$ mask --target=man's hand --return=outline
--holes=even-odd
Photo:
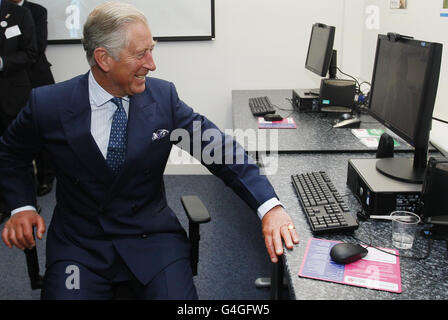
[[[2,238],[4,242],[11,249],[13,245],[22,250],[26,249],[26,248],[30,249],[35,246],[35,242],[33,234],[33,227],[36,226],[37,228],[37,238],[41,240],[46,228],[44,220],[36,211],[24,211],[14,214],[5,224],[2,234]]]
[[[267,250],[272,262],[277,264],[279,256],[283,254],[283,245],[282,238],[287,249],[292,249],[294,244],[299,244],[299,239],[291,219],[282,206],[276,206],[266,213],[262,220],[262,230]]]

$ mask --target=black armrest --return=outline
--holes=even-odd
[[[197,268],[199,257],[199,245],[200,235],[199,228],[200,224],[209,222],[211,218],[206,208],[200,199],[196,196],[182,196],[181,199],[182,204],[185,211],[189,220],[189,234],[188,234],[191,246],[190,258],[192,271],[194,276],[198,275],[197,274]]]
[[[30,280],[32,290],[38,289],[42,289],[43,285],[43,276],[40,275],[39,263],[38,259],[37,250],[37,242],[36,245],[31,249],[25,249],[24,252],[26,257],[27,269]],[[41,210],[40,206],[37,206],[37,211],[39,215],[41,211]],[[33,238],[36,239],[34,235],[34,229],[33,232]]]
[[[212,219],[211,218],[206,208],[200,199],[196,196],[182,196],[181,199],[182,204],[187,215],[190,223],[202,224],[208,222]]]

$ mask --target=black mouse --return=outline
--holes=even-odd
[[[348,113],[344,113],[335,121],[333,127],[336,128],[359,128],[361,123],[361,121],[359,117],[352,115]]]
[[[281,115],[277,114],[268,114],[264,115],[264,120],[269,121],[281,121],[283,119]]]
[[[366,256],[368,252],[368,250],[358,244],[348,243],[340,243],[333,246],[330,252],[330,258],[337,263],[342,264],[346,264],[354,262]]]
[[[337,121],[339,122],[345,120],[347,120],[353,118],[353,115],[349,113],[343,113],[339,118]]]

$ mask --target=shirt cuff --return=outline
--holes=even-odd
[[[3,69],[3,61],[1,57],[0,58],[0,71],[4,70]]]
[[[264,215],[276,206],[280,205],[280,206],[284,207],[280,201],[276,198],[274,198],[276,197],[272,198],[263,203],[257,210],[257,215],[259,216],[260,220],[263,219]]]
[[[23,211],[28,211],[30,210],[37,211],[35,207],[33,206],[24,206],[19,208],[18,208],[12,211],[11,212],[11,217],[15,214],[20,212]]]

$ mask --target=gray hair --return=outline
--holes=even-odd
[[[130,23],[141,22],[148,26],[147,20],[143,13],[134,6],[126,3],[118,2],[108,2],[98,6],[90,13],[84,26],[82,43],[84,48],[89,65],[92,66],[97,65],[93,54],[95,49],[101,47],[105,49],[115,60],[119,60],[119,54],[121,50],[128,45],[128,37],[126,28]]]

